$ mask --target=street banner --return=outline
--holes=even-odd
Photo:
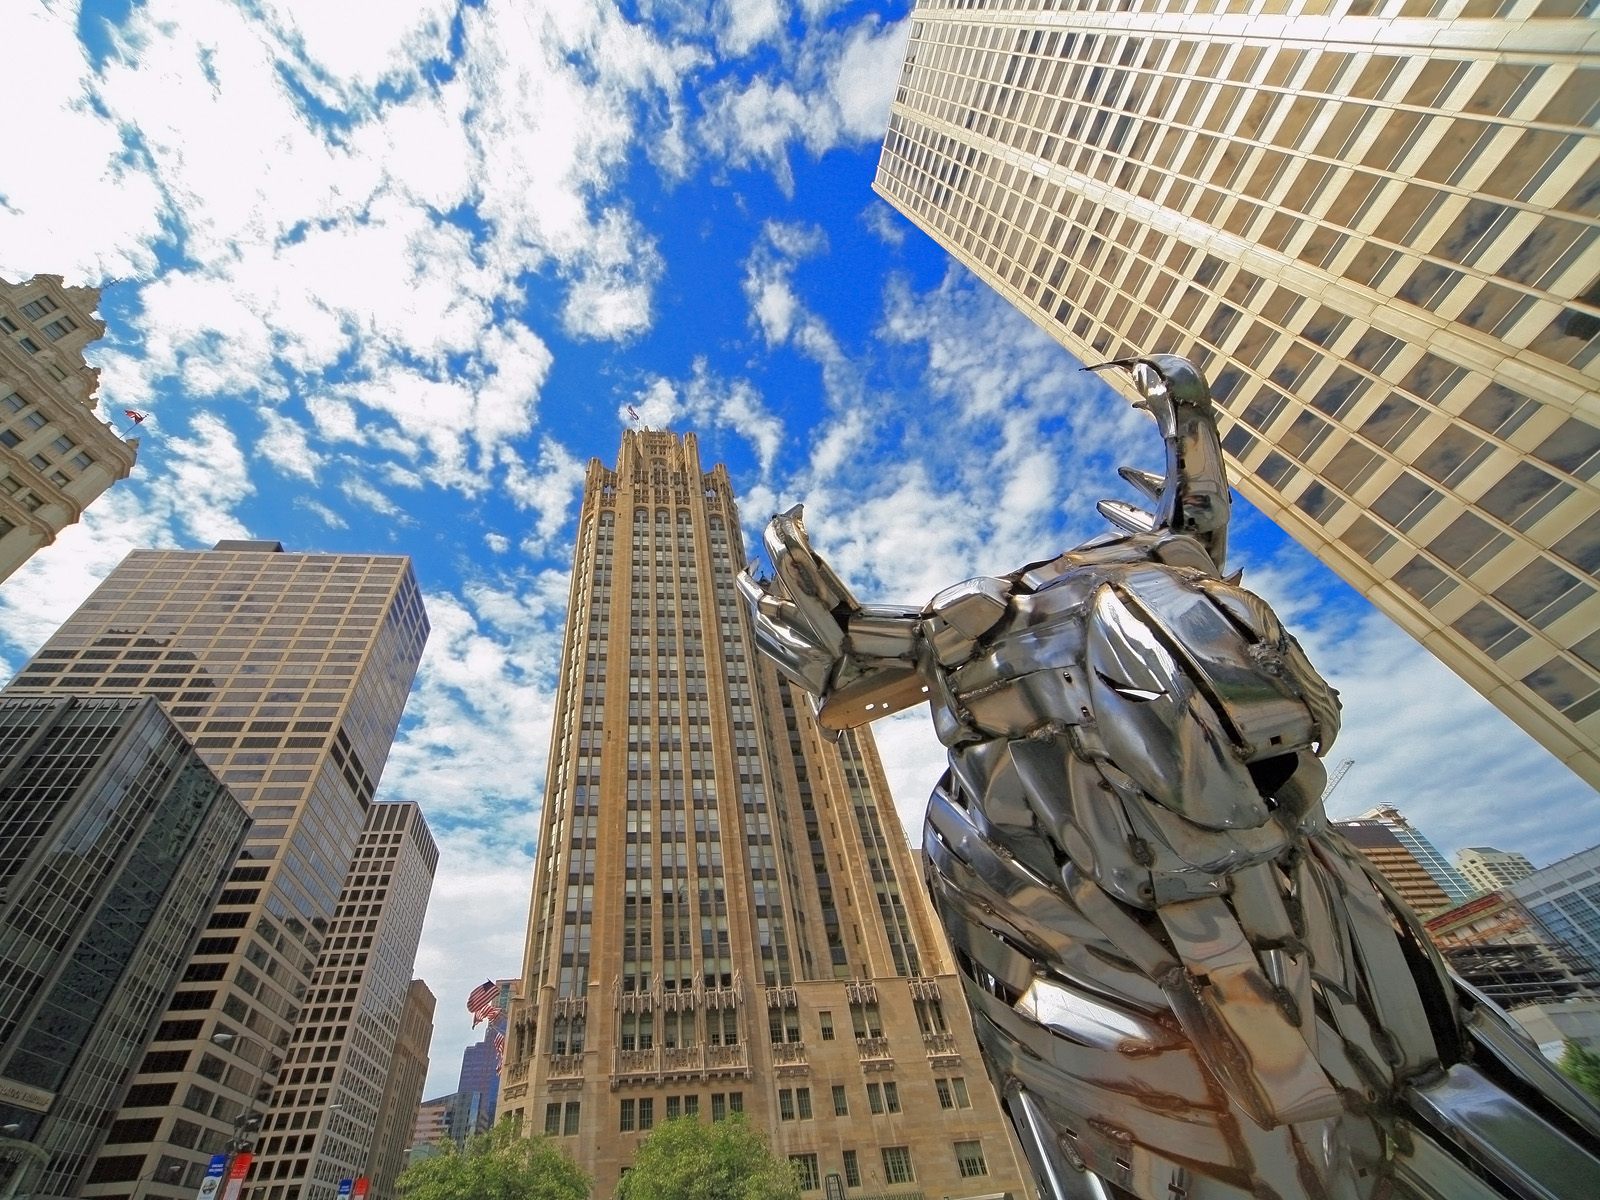
[[[348,1200],[351,1195],[354,1181],[349,1178],[344,1178],[339,1181],[337,1193],[338,1200]]]
[[[353,1200],[365,1200],[368,1194],[369,1186],[369,1180],[364,1176],[360,1176],[354,1181]]]
[[[250,1152],[240,1152],[233,1158],[221,1196],[221,1200],[238,1200],[253,1157]]]
[[[216,1154],[211,1157],[206,1174],[198,1188],[196,1200],[214,1200],[220,1188],[222,1179],[226,1169],[227,1161],[227,1154]]]

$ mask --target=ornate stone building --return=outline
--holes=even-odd
[[[1186,355],[1205,368],[1221,400],[1223,437],[1238,490],[1589,782],[1600,786],[1600,390],[1600,130],[1595,123],[1600,74],[1591,10],[1577,0],[1465,5],[1461,0],[919,0],[874,189],[1079,358],[1091,364],[1152,350]]]
[[[807,1195],[903,1192],[908,1184],[928,1196],[966,1197],[1026,1191],[1007,1127],[985,1075],[960,991],[866,730],[825,740],[799,697],[758,657],[734,583],[745,557],[726,469],[701,470],[694,435],[626,432],[615,471],[590,462],[578,535],[520,997],[514,1000],[500,1106],[525,1129],[559,1138],[608,1196],[648,1130],[672,1117],[716,1120],[741,1111],[797,1164]]]
[[[94,398],[99,372],[84,361],[84,346],[104,335],[105,325],[93,315],[100,293],[92,287],[64,287],[60,276],[39,275],[21,285],[0,279],[0,581],[5,579],[67,526],[80,520],[85,507],[132,470],[139,439],[123,437],[97,417]]]

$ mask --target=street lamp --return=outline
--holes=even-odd
[[[225,1171],[225,1178],[229,1175],[237,1156],[254,1143],[246,1135],[262,1126],[263,1114],[256,1112],[259,1095],[271,1057],[271,1048],[262,1043],[262,1052],[249,1095],[248,1103],[233,1119],[233,1136],[227,1146],[227,1167]],[[212,1034],[210,1040],[219,1046],[228,1047],[245,1041],[237,1033],[221,1031]]]

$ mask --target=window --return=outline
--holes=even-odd
[[[832,1097],[835,1116],[848,1116],[848,1105],[846,1089],[843,1085],[832,1085]]]
[[[970,1107],[970,1100],[963,1077],[953,1077],[951,1078],[935,1078],[935,1084],[940,1103],[941,1109],[965,1108]]]
[[[833,1041],[835,1036],[831,1011],[820,1011],[819,1016],[821,1032],[821,1040],[826,1041]]]
[[[873,1082],[866,1085],[869,1107],[873,1114],[882,1114],[884,1109],[880,1083]]]
[[[20,307],[22,314],[30,320],[36,321],[48,313],[56,310],[58,306],[49,297],[40,297]]]
[[[796,1089],[795,1097],[797,1110],[799,1119],[804,1120],[812,1119],[813,1113],[809,1086]]]
[[[861,1177],[858,1159],[856,1150],[848,1149],[843,1152],[843,1159],[846,1183],[847,1187],[861,1187]]]
[[[579,1130],[580,1102],[572,1101],[565,1104],[563,1135],[568,1136],[578,1135]]]
[[[64,315],[56,320],[42,327],[42,331],[53,341],[58,340],[77,328],[76,322]]]
[[[544,1133],[548,1136],[555,1136],[560,1133],[561,1125],[561,1103],[549,1103],[546,1107],[544,1126]]]
[[[818,1157],[815,1153],[789,1155],[789,1161],[797,1168],[796,1172],[801,1190],[815,1190],[821,1187]]]
[[[792,1090],[787,1088],[779,1089],[779,1115],[781,1121],[790,1121],[795,1119],[795,1110]]]
[[[654,1111],[653,1098],[641,1098],[638,1103],[638,1128],[642,1131],[650,1130],[653,1126],[654,1121],[653,1117]]]
[[[915,1178],[909,1148],[904,1146],[894,1146],[881,1149],[885,1182],[891,1184],[913,1182]]]
[[[955,1142],[954,1149],[961,1178],[968,1178],[987,1175],[987,1168],[980,1141],[974,1140]]]
[[[636,1124],[636,1101],[630,1097],[620,1101],[620,1111],[619,1130],[623,1132],[634,1131]]]
[[[901,1110],[896,1082],[883,1082],[883,1097],[888,1113],[899,1113]]]
[[[726,1116],[726,1101],[723,1093],[712,1093],[711,1098],[711,1118],[713,1122],[722,1121]]]
[[[676,1096],[670,1096],[666,1098],[665,1116],[668,1121],[679,1118],[681,1114],[681,1104],[680,1097]]]

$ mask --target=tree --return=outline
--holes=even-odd
[[[1600,1055],[1583,1047],[1573,1040],[1567,1040],[1561,1060],[1557,1064],[1560,1070],[1593,1100],[1600,1105]]]
[[[470,1137],[462,1150],[448,1144],[443,1153],[408,1166],[397,1180],[397,1191],[404,1200],[589,1200],[591,1181],[571,1158],[548,1137],[521,1137],[508,1119],[490,1131]]]
[[[774,1156],[762,1136],[747,1124],[743,1114],[733,1114],[730,1118],[707,1125],[690,1116],[660,1124],[640,1146],[633,1167],[622,1177],[615,1200],[801,1200],[796,1166]]]

